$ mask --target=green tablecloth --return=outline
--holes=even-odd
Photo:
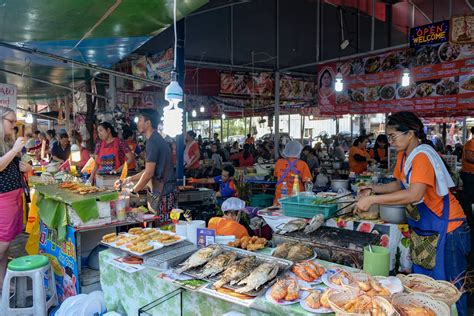
[[[148,268],[131,274],[123,271],[112,265],[108,262],[118,256],[111,251],[106,249],[99,254],[100,266],[100,279],[108,311],[116,311],[126,315],[137,315],[140,308],[179,288],[175,285],[158,277],[160,272]],[[283,306],[274,304],[266,300],[264,295],[256,298],[249,308],[235,304],[198,292],[193,292],[184,290],[182,300],[183,315],[203,316],[214,315],[221,315],[231,311],[236,311],[250,316],[271,315],[311,315],[330,316],[335,314],[312,314],[304,310],[299,303]],[[180,303],[179,299],[174,298],[154,309],[152,315],[160,316],[165,315],[169,316],[180,315]],[[320,261],[321,265],[334,266],[338,264]],[[456,306],[452,305],[452,316],[457,316]],[[268,254],[272,249],[266,248],[262,252]],[[356,270],[352,268],[344,267],[349,270]]]
[[[70,205],[75,211],[82,221],[86,222],[99,217],[99,213],[97,201],[106,202],[118,199],[118,192],[108,192],[110,191],[93,193],[85,195],[81,195],[64,189],[60,189],[56,183],[51,185],[36,185],[35,188],[39,194],[37,203],[39,210],[40,217],[49,227],[57,230],[59,241],[64,240],[66,231],[67,219],[66,205]]]

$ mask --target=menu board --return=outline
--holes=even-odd
[[[383,113],[397,111],[424,111],[439,112],[447,110],[455,110],[459,113],[474,110],[474,48],[470,45],[459,45],[446,42],[445,43],[391,51],[381,54],[346,60],[339,63],[326,63],[318,66],[318,103],[322,114],[354,114]],[[344,90],[338,94],[334,90],[334,78],[337,71],[343,74]],[[410,70],[412,83],[407,87],[401,87],[401,81],[402,73],[405,68]]]
[[[228,72],[222,72],[220,75],[220,95],[243,96],[247,97],[251,96],[267,98],[273,98],[274,94],[274,76],[270,73],[264,72],[256,74]],[[282,75],[280,79],[280,100],[310,100],[314,99],[315,85],[312,80],[301,77],[297,77],[286,75]]]

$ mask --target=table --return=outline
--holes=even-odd
[[[120,312],[127,315],[137,315],[140,308],[178,289],[176,285],[157,277],[161,272],[149,268],[130,274],[111,265],[109,261],[119,256],[111,250],[105,250],[100,253],[100,276],[101,284],[108,310]],[[263,296],[257,297],[249,307],[241,306],[210,295],[206,293],[183,290],[181,299],[182,305],[177,297],[156,307],[156,311],[149,313],[153,315],[179,315],[182,308],[182,315],[221,315],[231,311],[237,311],[249,316],[272,315],[308,315],[308,312],[301,308],[299,303],[285,306],[276,305],[269,302]],[[270,249],[266,248],[263,252],[270,253]],[[320,314],[325,315],[335,315],[333,314]]]
[[[362,220],[357,217],[340,217],[327,220],[324,224],[326,226],[358,231],[381,234],[381,245],[390,248],[390,269],[392,272],[398,264],[398,271],[401,272],[410,273],[412,264],[409,251],[409,229],[407,224],[395,224],[385,223],[380,220]],[[286,223],[297,218],[282,215],[280,216],[265,216],[261,216],[270,227],[275,231],[282,227]],[[399,255],[399,259],[397,262],[397,252]]]

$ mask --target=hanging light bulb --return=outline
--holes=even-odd
[[[406,68],[403,70],[402,81],[401,85],[404,87],[406,87],[410,85],[410,71]]]
[[[182,117],[183,113],[183,109],[179,108],[179,104],[183,99],[183,91],[176,79],[176,72],[172,71],[172,80],[165,90],[165,99],[169,102],[168,106],[164,107],[163,112],[164,124],[163,128],[163,132],[171,137],[174,137],[182,134],[182,129],[183,121]]]
[[[223,121],[224,119],[225,121],[226,117],[225,112],[224,114],[223,112],[221,117]]]
[[[71,159],[73,162],[77,162],[81,161],[81,149],[79,145],[75,144],[74,143],[71,147]]]
[[[196,110],[194,109],[193,109],[191,114],[193,118],[197,116]]]
[[[310,120],[313,120],[314,118],[313,114],[312,116],[311,114],[309,117]]]
[[[205,107],[202,105],[201,104],[200,111],[202,113],[206,112],[205,111]]]
[[[28,113],[26,117],[25,122],[28,124],[32,124],[33,122],[33,117],[31,113]]]
[[[337,92],[339,92],[343,91],[343,78],[341,73],[339,72],[338,72],[335,78],[336,82],[335,83],[335,91]]]
[[[136,117],[134,119],[134,123],[138,123],[139,119],[140,118]]]

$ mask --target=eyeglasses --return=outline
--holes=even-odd
[[[400,133],[396,135],[388,135],[388,137],[387,137],[389,142],[392,142],[400,136],[405,134],[409,132],[407,131]]]
[[[6,118],[2,118],[5,120],[9,122],[13,125],[15,125],[17,122],[17,120],[11,120]]]

